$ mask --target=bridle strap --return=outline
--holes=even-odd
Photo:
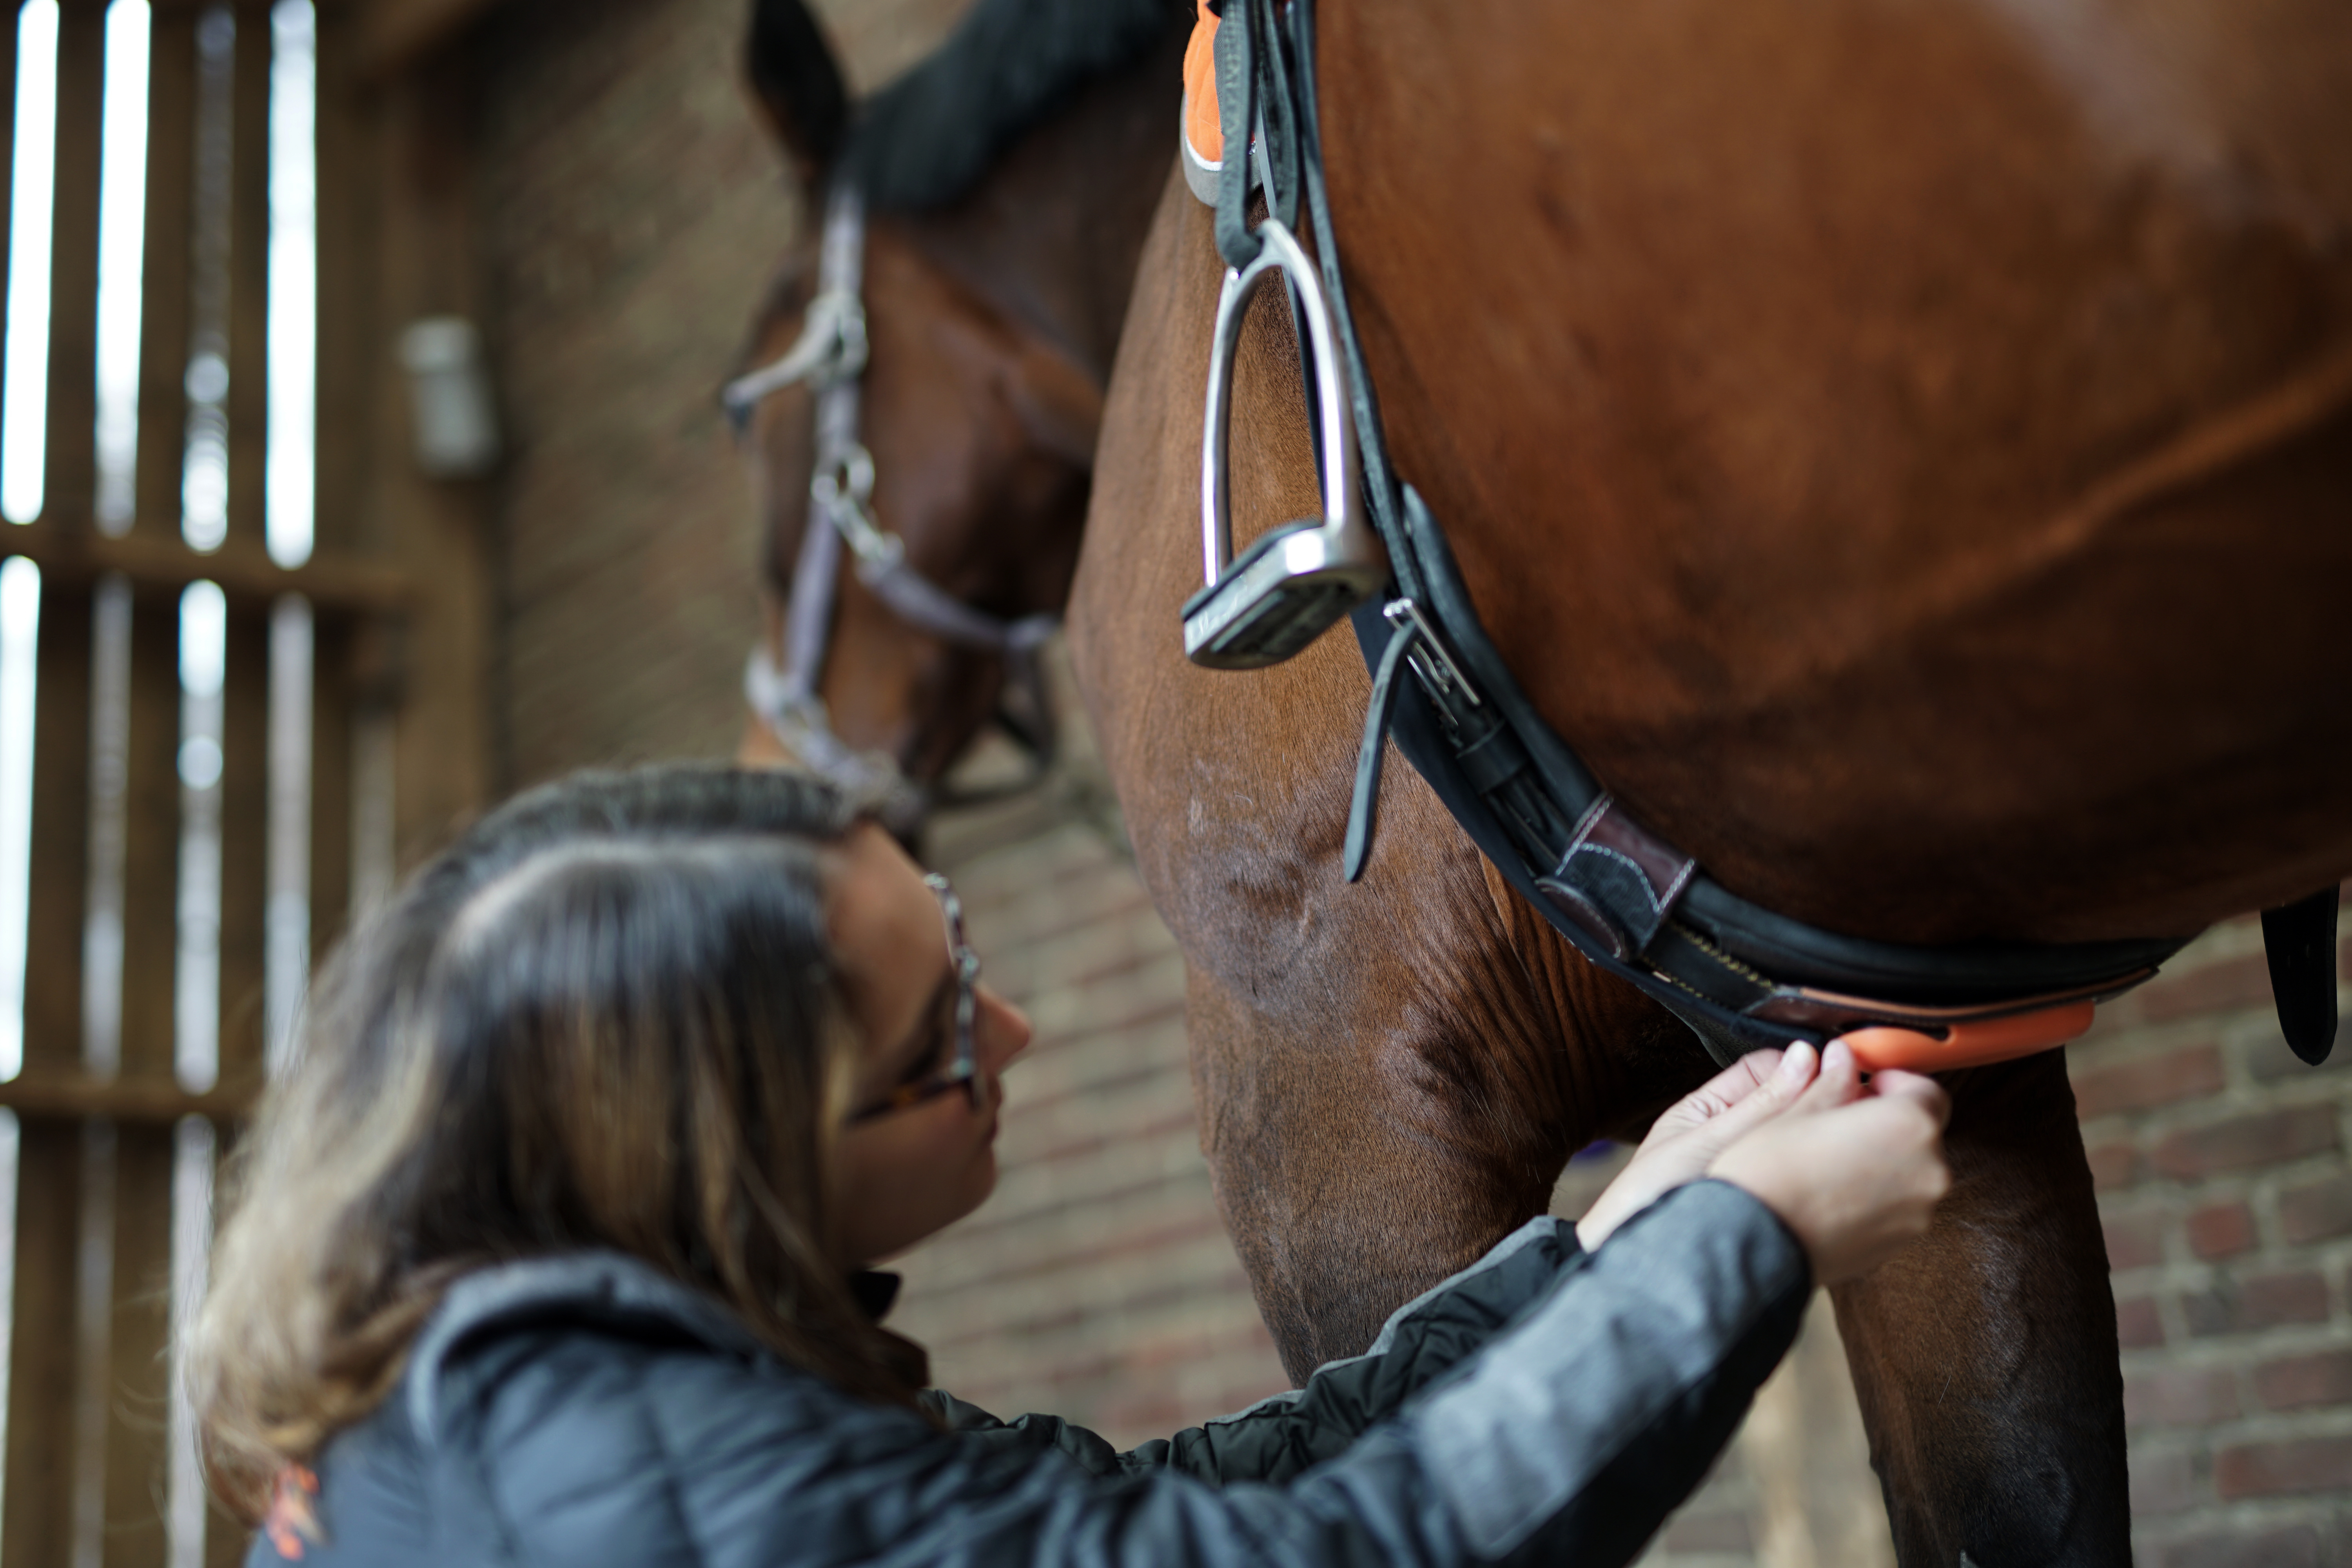
[[[799,338],[782,356],[730,382],[720,397],[740,432],[766,396],[805,380],[814,390],[815,464],[810,485],[809,513],[789,589],[779,666],[764,647],[753,649],[745,670],[745,700],[780,742],[811,769],[871,801],[895,829],[909,832],[930,806],[975,804],[1030,788],[1050,770],[1057,739],[1054,706],[1038,652],[1061,622],[1053,613],[1007,620],[965,604],[908,565],[902,539],[880,527],[870,508],[875,467],[861,440],[862,374],[869,352],[861,291],[865,221],[863,194],[845,180],[827,196],[818,282]],[[859,579],[897,617],[917,631],[998,656],[1024,713],[1000,716],[1030,755],[1022,776],[1003,785],[963,791],[918,786],[884,753],[853,750],[833,731],[819,689],[835,619],[844,545],[853,553]]]

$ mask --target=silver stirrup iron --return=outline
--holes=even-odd
[[[1226,272],[1215,320],[1202,438],[1202,509],[1205,586],[1182,606],[1186,654],[1196,664],[1217,668],[1255,668],[1286,660],[1380,590],[1391,574],[1385,550],[1361,516],[1357,454],[1337,332],[1317,269],[1288,228],[1269,216],[1255,231],[1263,247],[1247,267]],[[1228,452],[1234,357],[1247,307],[1264,280],[1278,273],[1289,283],[1314,372],[1321,461],[1319,482],[1324,517],[1297,521],[1270,530],[1234,561]]]

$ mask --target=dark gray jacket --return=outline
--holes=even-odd
[[[1418,1565],[1494,1560],[1614,1564],[1629,1561],[1700,1478],[1794,1336],[1811,1283],[1803,1252],[1769,1211],[1738,1189],[1707,1181],[1671,1194],[1587,1257],[1564,1222],[1531,1221],[1473,1267],[1400,1310],[1367,1354],[1322,1367],[1305,1387],[1128,1454],[1049,1416],[1004,1423],[946,1395],[933,1395],[952,1430],[857,1399],[765,1353],[726,1309],[619,1255],[576,1255],[500,1267],[463,1279],[420,1337],[400,1385],[378,1412],[330,1444],[318,1468],[317,1532],[302,1557],[320,1568],[410,1564],[753,1568],[847,1563]],[[265,1532],[248,1564],[281,1561]]]

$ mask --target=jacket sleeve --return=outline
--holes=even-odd
[[[985,1563],[1076,1568],[1276,1561],[1314,1568],[1373,1561],[1415,1568],[1482,1561],[1628,1562],[1704,1473],[1796,1331],[1810,1282],[1801,1249],[1762,1205],[1735,1187],[1702,1182],[1669,1196],[1628,1224],[1580,1267],[1560,1249],[1550,1279],[1473,1353],[1457,1353],[1383,1422],[1366,1405],[1360,1436],[1285,1480],[1212,1484],[1177,1463],[1090,1470],[1056,1445],[975,1443],[905,1410],[863,1405],[803,1374],[678,1351],[533,1361],[505,1376],[460,1439],[488,1479],[501,1532],[518,1562],[572,1565],[622,1561],[743,1568],[859,1563]],[[1409,1377],[1404,1364],[1361,1377]]]
[[[1122,1453],[1094,1432],[1053,1415],[1027,1415],[1007,1423],[942,1391],[927,1393],[925,1401],[957,1432],[980,1444],[1055,1447],[1093,1474],[1113,1476],[1165,1468],[1216,1483],[1287,1481],[1342,1452],[1357,1437],[1481,1347],[1584,1261],[1571,1224],[1544,1215],[1521,1227],[1473,1264],[1396,1310],[1366,1352],[1318,1368],[1304,1387],[1280,1393],[1238,1412]]]

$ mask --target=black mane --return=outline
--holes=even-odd
[[[1049,118],[1090,79],[1129,63],[1167,37],[1192,11],[1177,0],[979,0],[940,47],[859,107],[837,174],[856,181],[873,208],[911,210],[944,205],[967,194],[1000,154],[1021,134]]]

